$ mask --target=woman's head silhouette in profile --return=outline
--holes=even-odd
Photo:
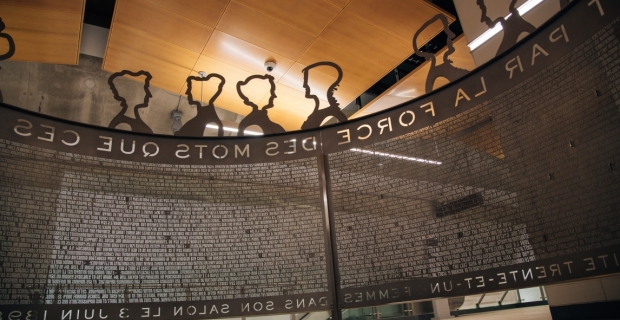
[[[236,86],[238,95],[243,101],[245,105],[252,107],[252,111],[239,123],[238,135],[243,136],[246,128],[251,125],[255,125],[261,128],[264,134],[282,133],[286,131],[279,125],[271,121],[268,116],[268,109],[274,107],[274,99],[277,97],[275,92],[276,88],[274,77],[270,75],[267,74],[263,75],[254,75],[250,76],[243,81],[239,81]],[[243,93],[242,88],[250,83],[251,81],[256,79],[268,81],[270,86],[268,103],[261,108],[260,110],[258,104],[252,101]]]
[[[268,109],[273,107],[274,105],[273,103],[275,98],[277,98],[275,91],[276,89],[275,80],[273,76],[266,74],[264,75],[253,75],[247,78],[243,81],[239,81],[237,84],[237,90],[239,97],[241,97],[245,105],[251,106],[253,110],[258,110],[259,108],[257,104],[249,100],[249,98],[243,93],[242,88],[247,85],[253,80],[257,79],[266,80],[269,82],[270,88],[270,97],[267,105],[263,106],[262,110]]]
[[[212,73],[203,77],[189,76],[186,80],[188,103],[196,108],[197,112],[196,116],[184,124],[174,135],[181,136],[203,136],[205,128],[209,123],[214,123],[218,128],[218,136],[224,136],[224,128],[222,122],[216,112],[214,103],[223,90],[225,82],[225,78],[218,74]],[[202,85],[213,78],[220,80],[216,91],[209,100],[207,105],[202,105],[202,87],[201,90],[201,96],[199,100],[195,100],[192,91],[194,82],[198,82]]]
[[[149,88],[152,76],[149,72],[141,70],[142,71],[134,72],[128,70],[124,70],[113,74],[108,78],[108,83],[114,96],[114,99],[120,102],[122,108],[120,112],[113,118],[108,127],[115,128],[120,124],[124,123],[130,126],[132,131],[136,132],[153,133],[152,130],[141,118],[138,110],[142,108],[148,107],[149,101],[152,96]],[[133,112],[134,118],[128,117],[126,113],[129,107],[128,106],[126,98],[120,95],[115,83],[115,79],[126,75],[136,77],[145,76],[144,87],[144,97],[143,102],[134,106]]]

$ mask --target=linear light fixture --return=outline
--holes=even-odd
[[[250,135],[254,135],[258,136],[259,135],[263,135],[263,133],[252,131],[245,130],[244,133]],[[238,129],[227,127],[223,127],[223,130],[226,131],[231,132],[238,133]],[[211,124],[207,124],[206,127],[208,128],[215,129],[219,129],[219,127],[215,125]]]
[[[296,142],[296,139],[292,139],[288,141]],[[313,145],[316,146],[316,141],[313,141]]]
[[[471,51],[475,50],[477,48],[490,39],[498,33],[503,30],[503,29],[500,23],[497,23],[494,27],[488,30],[475,39],[470,43],[468,45]],[[526,2],[517,9],[521,16],[528,12],[544,0],[529,0]],[[512,14],[508,14],[504,19],[508,19]]]
[[[358,152],[386,157],[398,159],[403,160],[414,161],[418,162],[431,164],[440,165],[442,164],[442,162],[424,159],[404,156],[393,154],[385,153],[368,150],[353,148],[352,147],[351,151]]]

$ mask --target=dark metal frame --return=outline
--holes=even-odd
[[[318,166],[320,174],[320,180],[323,208],[324,213],[326,248],[328,267],[327,273],[331,283],[333,292],[332,309],[332,320],[342,320],[342,307],[340,304],[341,299],[340,286],[340,277],[338,263],[336,242],[335,219],[333,209],[329,171],[329,163],[327,155],[321,153],[318,159]]]
[[[323,220],[328,278],[331,284],[332,308],[335,320],[341,316],[343,296],[350,288],[341,288],[336,240],[335,220],[329,173],[330,169],[327,155],[399,136],[433,124],[474,107],[479,101],[465,101],[457,108],[453,107],[455,87],[470,92],[478,92],[481,76],[489,79],[498,78],[505,73],[504,65],[516,54],[532,51],[526,46],[498,56],[484,68],[473,71],[470,75],[442,88],[431,95],[426,95],[375,115],[348,122],[310,131],[304,131],[288,134],[277,134],[256,138],[210,139],[186,138],[180,139],[173,137],[127,133],[87,126],[15,109],[9,107],[0,120],[2,124],[0,134],[11,138],[15,141],[49,149],[49,143],[13,135],[14,120],[18,117],[25,119],[41,119],[58,124],[60,129],[79,128],[94,136],[105,130],[106,134],[160,142],[164,144],[176,144],[181,141],[188,143],[199,141],[210,143],[242,143],[261,144],[295,138],[318,137],[317,142],[319,149],[304,156],[294,156],[298,158],[317,157],[322,201]],[[362,125],[370,123],[374,124],[387,117],[397,120],[402,111],[416,110],[416,121],[414,125],[401,128],[397,128],[380,136],[375,136],[363,141],[352,141],[344,145],[340,144],[343,130],[354,132]],[[592,35],[587,32],[577,32],[571,36],[571,43],[554,51],[552,58],[542,60],[535,70],[529,69],[517,74],[512,82],[487,83],[488,96],[493,96],[502,92],[535,74],[573,49]],[[472,274],[459,275],[458,277],[477,275],[492,276],[498,272],[508,272],[516,268],[534,268],[542,264],[556,263],[562,259],[572,259],[576,270],[586,270],[583,260],[592,255],[606,254],[611,250],[620,250],[618,246],[577,253],[560,257],[487,270]],[[559,24],[567,24],[571,21],[582,21],[577,19],[584,10],[580,6],[587,6],[587,1],[580,1],[570,5],[564,20],[560,21],[557,17],[546,23],[544,27],[533,33],[522,43],[526,43],[547,28],[559,28]],[[434,298],[428,289],[433,282],[456,280],[455,275],[431,279],[414,279],[398,283],[411,286],[411,290],[418,290],[415,296],[407,300]],[[606,16],[599,19],[592,19],[591,31],[604,26],[620,14],[620,9],[617,5],[606,12]],[[608,270],[598,270],[587,273],[576,273],[564,276],[559,281],[565,281],[617,272],[618,270],[609,268]],[[447,293],[443,297],[494,291],[498,288],[490,285],[482,289],[457,290]],[[252,76],[237,84],[238,92],[247,105],[258,108],[241,93],[240,87],[255,78],[269,79],[273,83],[273,76]],[[251,161],[241,163],[282,161],[292,159],[281,154],[270,158],[263,155]],[[432,116],[422,108],[429,101],[435,101],[437,114]],[[170,158],[154,159],[126,158],[125,159],[147,162],[171,163]],[[73,152],[97,156],[96,152],[72,149],[68,147],[58,146],[61,151],[69,150]],[[369,290],[383,290],[391,288],[394,284],[386,284],[361,288]],[[556,280],[543,279],[530,282],[526,286],[551,283]],[[351,307],[373,306],[378,303],[364,302],[346,306]],[[438,108],[445,100],[450,102],[445,109]],[[403,299],[383,302],[390,302],[408,301]],[[144,90],[148,90],[148,75]],[[273,106],[274,91],[269,106]],[[123,104],[119,99],[116,91],[115,98]],[[515,284],[511,289],[521,287]]]

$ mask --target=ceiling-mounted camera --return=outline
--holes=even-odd
[[[264,65],[266,71],[271,72],[275,69],[276,65],[276,63],[272,61],[266,61]]]

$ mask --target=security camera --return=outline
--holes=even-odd
[[[266,62],[265,62],[264,66],[267,71],[270,72],[274,70],[276,66],[276,63],[272,61],[268,61]]]

